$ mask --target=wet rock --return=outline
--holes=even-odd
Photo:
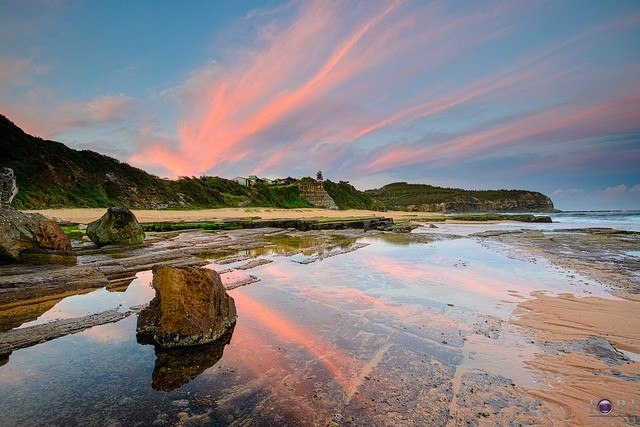
[[[109,244],[132,244],[144,242],[145,235],[143,230],[133,213],[127,207],[109,207],[104,215],[99,219],[89,224],[86,231],[87,235],[96,245],[101,246]]]
[[[218,273],[210,269],[195,267],[172,267],[164,265],[155,265],[153,269],[153,286],[156,291],[156,295],[148,307],[139,314],[137,325],[138,340],[143,343],[155,343],[165,348],[190,346],[210,343],[222,338],[234,327],[237,315],[234,300],[226,292],[222,284]]]
[[[118,321],[128,316],[129,312],[122,313],[115,309],[114,309],[78,318],[61,319],[44,324],[11,330],[0,334],[0,356],[4,356],[9,355],[12,351],[30,346],[71,334],[76,333],[95,326]]]
[[[10,205],[18,190],[14,173],[14,171],[10,168],[2,167],[4,168],[0,168],[0,209],[6,205]]]
[[[96,267],[89,265],[48,265],[36,264],[30,265],[19,264],[3,266],[0,270],[0,305],[23,301],[25,306],[35,307],[45,299],[58,297],[63,298],[67,292],[77,292],[82,290],[107,286],[109,282],[105,276]]]
[[[0,259],[19,261],[54,262],[74,262],[75,258],[70,239],[56,222],[38,214],[30,214],[19,211],[10,206],[6,205],[0,212]]]
[[[449,424],[454,425],[480,426],[489,425],[503,426],[528,425],[554,425],[552,416],[547,405],[514,385],[511,379],[498,375],[482,372],[470,372],[460,375],[460,386],[456,394],[449,416]]]
[[[612,346],[610,342],[602,338],[594,336],[581,340],[566,342],[546,342],[545,347],[555,350],[560,353],[566,353],[577,352],[593,356],[610,365],[621,365],[630,362],[629,358]]]

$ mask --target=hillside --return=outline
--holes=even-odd
[[[467,190],[455,188],[444,188],[421,184],[409,184],[405,182],[399,182],[386,185],[379,189],[364,191],[370,197],[390,210],[454,213],[465,212],[549,212],[554,211],[553,203],[550,198],[540,193],[522,190]]]
[[[0,167],[10,167],[15,171],[19,191],[12,204],[20,209],[36,209],[62,207],[105,207],[119,205],[141,209],[187,209],[233,207],[263,207],[296,208],[318,206],[348,209],[401,210],[447,212],[528,211],[552,211],[554,206],[549,198],[539,193],[519,190],[478,191],[442,188],[418,184],[394,183],[375,190],[360,191],[345,181],[334,182],[327,180],[320,182],[308,177],[300,179],[287,178],[285,185],[274,186],[258,183],[252,187],[242,186],[234,181],[218,177],[184,177],[177,180],[162,179],[110,157],[88,150],[74,150],[61,143],[30,136],[5,117],[0,114]]]
[[[116,205],[123,205],[133,208],[211,208],[233,206],[268,206],[288,208],[297,207],[311,207],[309,203],[300,197],[297,186],[293,185],[270,188],[260,185],[253,188],[244,187],[233,181],[217,177],[183,178],[176,180],[163,179],[104,155],[88,150],[77,151],[57,142],[44,140],[28,135],[4,116],[0,115],[0,166],[13,168],[20,191],[12,203],[19,209],[33,209],[63,207],[106,207]]]

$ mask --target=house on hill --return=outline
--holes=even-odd
[[[254,175],[250,175],[250,176],[246,178],[238,176],[232,180],[243,186],[252,187],[257,184],[260,183],[268,185],[274,185],[274,181],[267,178],[260,178]]]
[[[234,178],[231,180],[243,186],[250,186],[249,180],[246,178],[238,176]]]

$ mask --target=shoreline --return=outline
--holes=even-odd
[[[550,388],[544,389],[525,387],[528,394],[561,407],[568,413],[565,422],[572,426],[588,425],[596,420],[606,421],[607,416],[599,414],[597,406],[600,400],[607,399],[614,404],[613,416],[630,423],[640,416],[634,403],[640,401],[640,392],[637,381],[640,376],[640,335],[640,319],[637,315],[640,310],[640,295],[617,293],[611,296],[622,299],[613,299],[590,296],[575,296],[570,294],[552,295],[536,292],[531,299],[519,303],[510,322],[530,331],[541,351],[535,353],[534,358],[523,363],[532,372],[541,373]]]
[[[494,224],[513,221],[522,223],[551,222],[547,213],[540,212],[526,213],[466,213],[446,214],[439,212],[374,211],[357,209],[337,210],[318,208],[294,208],[290,209],[262,207],[248,207],[190,210],[171,210],[135,209],[131,210],[139,223],[176,222],[212,222],[239,219],[284,220],[302,220],[349,219],[370,218],[391,219],[395,222],[410,222],[427,223],[432,222],[454,224]],[[107,208],[64,208],[60,209],[28,210],[24,212],[41,214],[58,222],[67,222],[85,225],[99,219],[105,213]],[[537,221],[545,218],[549,221]]]

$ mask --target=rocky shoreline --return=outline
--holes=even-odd
[[[302,233],[294,228],[278,228],[270,227],[215,231],[189,228],[178,231],[146,232],[144,243],[113,245],[99,247],[87,240],[73,242],[73,249],[77,256],[76,265],[42,264],[16,264],[0,265],[0,355],[8,356],[13,350],[65,335],[78,332],[96,325],[118,321],[126,315],[119,312],[109,312],[40,325],[32,328],[12,329],[23,323],[34,320],[63,298],[101,288],[109,290],[123,290],[132,282],[138,272],[149,270],[160,264],[175,267],[201,267],[210,263],[209,259],[214,258],[222,266],[227,263],[239,261],[236,253],[274,246],[270,238],[290,233]],[[365,233],[365,229],[349,228],[342,230],[333,229],[309,231],[305,233],[314,237],[318,254],[300,262],[312,262],[324,256],[332,256],[361,248],[348,244]],[[219,268],[220,273],[249,270],[269,262],[265,258],[244,257],[249,262],[232,269]],[[260,281],[254,276],[246,274],[225,283],[225,289],[231,289]],[[351,227],[364,224],[362,220],[341,222]],[[346,241],[348,247],[320,254],[339,246],[344,246]],[[272,222],[282,225],[290,221]],[[180,228],[181,223],[175,223]]]
[[[640,364],[629,359],[616,349],[621,349],[640,354],[637,338],[640,283],[638,257],[628,254],[640,248],[640,233],[622,232],[609,229],[486,231],[469,237],[501,250],[510,257],[538,262],[543,259],[567,272],[576,271],[596,281],[619,298],[533,295],[519,303],[510,322],[488,323],[478,330],[488,340],[493,340],[510,328],[523,328],[541,353],[527,364],[543,375],[550,384],[559,378],[563,382],[554,390],[539,390],[515,385],[510,379],[486,372],[439,372],[443,376],[431,386],[443,387],[449,406],[438,406],[440,412],[432,418],[455,425],[470,420],[485,420],[493,424],[505,424],[564,420],[568,425],[579,425],[589,421],[585,414],[585,401],[589,401],[585,385],[600,381],[598,392],[605,393],[608,387],[619,395],[636,396]],[[11,351],[104,323],[117,321],[140,308],[126,308],[14,330],[21,323],[35,319],[63,297],[100,288],[124,289],[138,274],[158,264],[176,266],[204,266],[214,260],[226,290],[261,280],[245,272],[273,262],[262,255],[268,252],[294,257],[293,262],[305,264],[360,249],[367,244],[356,240],[364,236],[379,236],[396,241],[426,243],[432,238],[427,234],[401,234],[375,230],[351,229],[301,231],[295,228],[268,227],[219,230],[186,227],[176,231],[147,231],[145,241],[139,244],[97,246],[85,240],[72,242],[77,256],[77,265],[41,265],[17,264],[0,266],[0,364],[6,363]],[[457,336],[446,337],[443,345],[468,346],[473,335]],[[391,404],[383,392],[377,405]],[[173,378],[165,384],[156,386],[160,389],[171,389]],[[361,389],[373,384],[365,375]],[[180,229],[185,223],[176,223]]]

